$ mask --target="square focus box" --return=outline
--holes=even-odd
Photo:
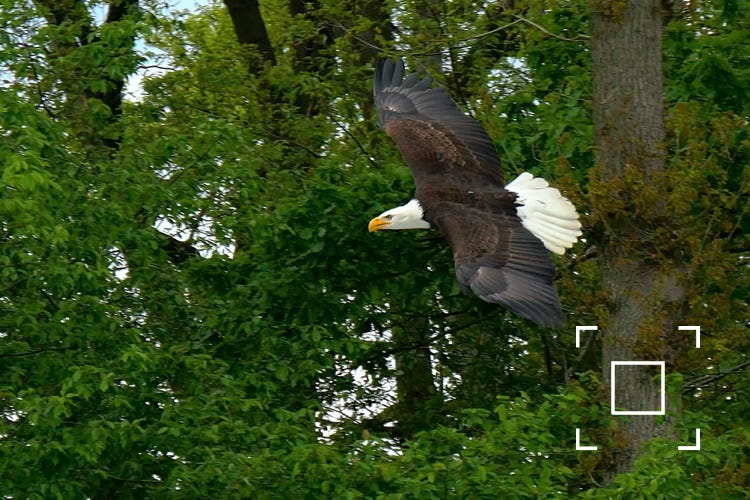
[[[611,415],[665,415],[665,361],[611,361]],[[616,410],[616,400],[615,396],[616,392],[616,366],[660,366],[660,410]]]

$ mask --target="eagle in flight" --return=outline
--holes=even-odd
[[[404,205],[388,210],[370,221],[368,231],[436,228],[444,235],[453,253],[457,280],[465,293],[472,292],[485,301],[499,304],[519,315],[545,327],[562,326],[564,319],[554,281],[555,268],[548,251],[561,254],[573,245],[581,234],[581,225],[574,205],[543,179],[524,172],[506,186],[500,163],[493,142],[480,124],[462,111],[443,88],[432,88],[432,77],[421,78],[416,74],[406,75],[403,60],[384,59],[377,62],[373,92],[380,127],[395,141],[412,173],[416,188],[414,198]]]

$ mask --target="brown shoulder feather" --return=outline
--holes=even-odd
[[[465,177],[484,184],[489,183],[503,187],[503,175],[499,160],[493,143],[479,122],[464,113],[442,88],[431,88],[432,78],[428,77],[421,79],[414,73],[404,78],[404,62],[387,59],[378,62],[373,89],[379,124],[396,142],[413,174],[418,190],[428,172],[444,174],[442,182],[454,184],[457,177]]]

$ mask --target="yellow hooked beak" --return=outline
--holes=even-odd
[[[377,217],[369,221],[368,228],[369,232],[373,232],[377,231],[390,224],[390,220],[387,220],[383,218]]]

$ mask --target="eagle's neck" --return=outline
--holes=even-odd
[[[399,218],[398,229],[429,229],[431,226],[429,222],[424,219],[424,211],[419,201],[415,197],[405,204],[392,210],[393,213],[398,214]]]

